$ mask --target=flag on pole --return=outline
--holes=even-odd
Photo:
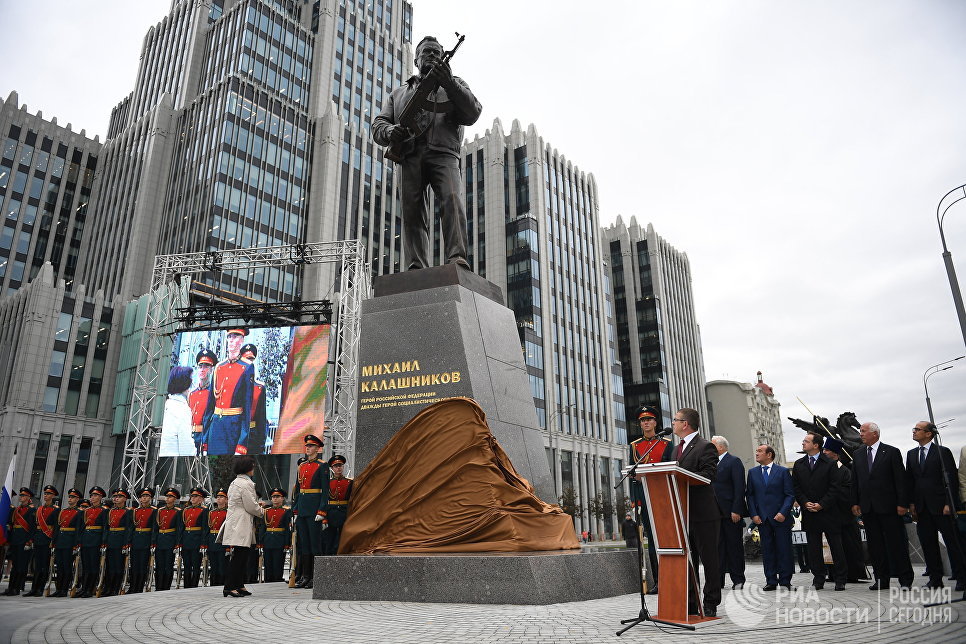
[[[16,456],[16,447],[12,456],[0,495],[0,546],[6,545],[8,540],[7,527],[12,509],[11,500],[13,496],[13,484]]]

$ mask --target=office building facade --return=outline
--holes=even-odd
[[[698,411],[703,421],[700,434],[710,437],[706,413],[705,376],[700,333],[695,311],[690,265],[687,255],[676,249],[656,233],[651,223],[643,228],[633,216],[628,226],[619,216],[617,222],[603,231],[615,306],[615,321],[624,388],[624,399],[630,424],[630,439],[640,438],[640,429],[634,421],[641,404],[657,407],[661,414],[660,426],[669,427],[675,410],[687,407]]]
[[[476,272],[505,289],[507,305],[514,311],[538,417],[558,495],[577,502],[576,529],[608,534],[617,529],[613,487],[626,460],[627,444],[621,383],[613,330],[613,320],[599,224],[597,188],[593,175],[583,172],[541,138],[532,124],[524,131],[516,120],[507,133],[498,119],[486,133],[463,145],[463,166],[467,206],[469,259]],[[609,514],[593,510],[602,502],[611,504]]]

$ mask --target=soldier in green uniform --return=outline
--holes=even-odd
[[[140,593],[144,591],[144,587],[148,576],[150,555],[156,541],[157,524],[155,517],[157,510],[153,505],[154,490],[146,487],[138,491],[139,499],[139,507],[133,510],[133,533],[131,544],[129,593]]]
[[[55,549],[56,575],[56,593],[52,596],[61,597],[67,597],[74,574],[74,559],[80,548],[80,540],[83,528],[83,514],[78,505],[82,492],[72,487],[68,492],[68,507],[61,509],[58,515],[57,532],[54,545]]]
[[[36,511],[35,518],[36,522],[32,540],[33,544],[33,581],[31,590],[23,596],[42,596],[50,574],[50,559],[54,548],[57,529],[57,517],[60,509],[54,504],[54,499],[60,495],[53,485],[48,485],[43,488],[43,503]]]
[[[184,570],[184,588],[194,588],[199,586],[201,560],[208,543],[208,511],[203,504],[208,492],[200,487],[190,489],[189,496],[190,505],[181,512],[184,527],[184,531],[181,543],[182,548],[181,553]]]
[[[127,504],[131,497],[130,493],[125,489],[117,488],[112,493],[113,506],[107,511],[108,519],[108,528],[106,540],[106,569],[104,583],[101,596],[113,596],[120,594],[124,572],[125,560],[130,551],[133,533],[132,513]]]
[[[105,490],[98,486],[94,486],[89,489],[90,502],[89,507],[84,509],[83,528],[80,541],[81,551],[82,580],[81,585],[82,591],[78,596],[82,598],[90,598],[94,596],[100,575],[100,565],[102,552],[106,546],[108,509],[103,506],[103,500],[106,495]]]
[[[182,509],[176,505],[181,496],[180,491],[175,488],[167,488],[164,494],[165,505],[156,511],[155,516],[156,523],[155,540],[155,582],[156,590],[161,591],[170,589],[174,573],[175,554],[181,543],[183,535]]]
[[[264,582],[271,582],[283,581],[283,571],[285,551],[290,549],[291,543],[291,526],[293,515],[291,508],[284,505],[285,493],[281,488],[273,488],[270,493],[271,507],[266,509],[263,521],[258,522],[258,531],[257,548],[262,549],[264,562]]]
[[[301,573],[294,586],[301,588],[312,588],[314,579],[314,557],[322,554],[321,534],[326,517],[329,483],[329,468],[327,463],[318,458],[319,452],[323,446],[323,440],[313,435],[308,435],[304,437],[305,459],[300,460],[293,498],[293,509],[297,517],[297,538],[298,556]]]
[[[209,586],[223,586],[226,562],[226,547],[215,541],[227,514],[228,497],[226,488],[218,488],[215,495],[216,508],[209,510],[208,515],[208,557],[210,568]]]
[[[343,475],[346,458],[341,455],[333,455],[328,462],[331,472],[329,487],[328,507],[324,530],[322,535],[323,543],[323,555],[337,555],[343,525],[346,521],[353,480]]]
[[[35,509],[32,504],[34,493],[29,488],[23,487],[19,491],[19,506],[15,508],[11,514],[8,530],[10,549],[10,557],[12,564],[8,586],[3,594],[7,596],[18,595],[24,589],[30,560],[32,555],[33,535],[35,528]]]

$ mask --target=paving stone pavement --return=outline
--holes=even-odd
[[[792,594],[761,591],[764,579],[760,564],[750,564],[746,587],[741,591],[724,590],[719,622],[692,632],[647,623],[636,626],[620,638],[615,636],[621,620],[636,617],[640,610],[639,595],[628,595],[598,600],[542,606],[423,604],[404,602],[356,602],[312,600],[311,591],[292,589],[281,583],[251,585],[254,596],[243,599],[222,598],[220,589],[203,588],[85,600],[48,598],[0,597],[0,641],[20,643],[141,642],[149,643],[272,642],[419,643],[479,642],[562,643],[675,641],[732,644],[752,631],[756,637],[779,641],[793,637],[809,642],[940,642],[944,644],[966,641],[966,602],[924,610],[919,589],[901,597],[867,590],[867,584],[851,585],[846,592],[814,591],[802,585]],[[798,584],[810,583],[810,575],[796,575]],[[656,598],[648,597],[648,607],[656,611]],[[954,595],[947,590],[938,600]]]

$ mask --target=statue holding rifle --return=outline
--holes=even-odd
[[[375,143],[387,147],[385,157],[400,164],[404,247],[408,270],[430,267],[430,237],[431,223],[427,188],[432,187],[440,208],[443,247],[446,262],[471,270],[467,260],[467,241],[464,190],[460,165],[464,126],[475,124],[483,108],[465,82],[452,74],[449,61],[465,37],[461,35],[453,49],[445,52],[435,37],[427,36],[418,43],[415,51],[418,73],[392,92],[381,113],[373,122],[372,133]]]

